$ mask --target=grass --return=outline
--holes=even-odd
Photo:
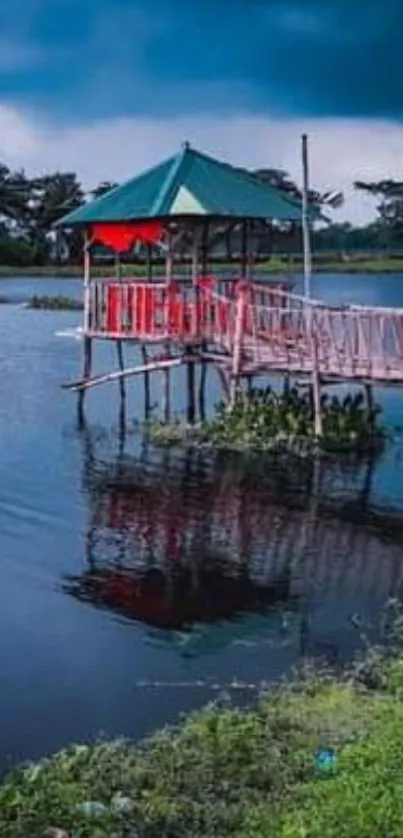
[[[346,260],[336,257],[328,257],[317,253],[313,260],[313,264],[316,271],[324,273],[399,273],[403,272],[403,257],[376,255],[369,257],[363,257],[352,255],[350,259]],[[53,277],[58,276],[66,278],[82,277],[83,269],[81,265],[53,265],[17,267],[0,265],[0,277],[26,276],[39,277]],[[275,257],[262,263],[255,268],[258,273],[277,274],[281,273],[289,274],[302,272],[302,260],[299,256],[291,259],[287,257]],[[122,264],[121,269],[122,276],[145,276],[146,270],[143,264]],[[92,267],[92,275],[102,277],[114,274],[114,265],[98,264]],[[230,265],[222,264],[212,265],[211,270],[230,268]]]
[[[41,835],[49,825],[67,829],[74,838],[162,838],[201,838],[213,836],[241,838],[347,838],[394,838],[403,834],[403,660],[374,655],[366,664],[365,679],[361,667],[343,678],[308,673],[293,685],[276,687],[252,709],[240,710],[225,703],[191,714],[178,729],[165,729],[139,747],[123,741],[68,748],[50,759],[11,773],[0,788],[0,833],[3,838],[30,838]],[[333,748],[336,764],[325,772],[316,765],[316,753],[322,748]],[[86,801],[103,803],[106,811],[91,816],[77,808]],[[120,813],[110,804],[117,796],[126,803]],[[368,689],[369,671],[375,678],[375,688]]]
[[[75,311],[83,309],[83,302],[67,297],[59,295],[60,296],[39,296],[35,295],[28,301],[28,308],[32,309],[47,310],[56,311],[54,310],[67,311]]]

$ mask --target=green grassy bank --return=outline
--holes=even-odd
[[[10,774],[0,787],[0,833],[3,838],[32,838],[43,835],[50,826],[64,828],[72,838],[175,838],[230,837],[245,838],[402,838],[403,825],[403,660],[397,657],[388,660],[373,651],[368,659],[343,678],[307,674],[294,685],[275,688],[252,709],[243,711],[224,704],[192,714],[178,729],[165,729],[138,748],[124,741],[72,747],[47,760]],[[324,762],[326,751],[333,753],[333,763]]]
[[[317,271],[327,273],[398,273],[403,272],[403,257],[375,257],[363,258],[353,257],[349,260],[331,259],[317,255],[313,261],[314,267]],[[16,267],[0,265],[0,277],[26,276],[39,277],[81,277],[83,272],[82,267],[77,265],[64,266],[50,265],[42,266]],[[283,274],[297,273],[302,270],[302,259],[274,258],[256,267],[257,272],[272,274],[285,273]],[[145,269],[143,265],[123,265],[121,271],[123,275],[145,275]],[[106,264],[93,266],[92,272],[93,276],[106,276],[114,274],[114,267]],[[224,264],[212,266],[212,270],[229,267]]]

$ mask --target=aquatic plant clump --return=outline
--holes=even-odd
[[[297,387],[290,388],[279,394],[269,387],[265,389],[257,389],[239,399],[235,405],[220,403],[212,420],[191,427],[180,422],[163,423],[153,422],[150,427],[150,435],[153,443],[169,445],[197,441],[202,444],[231,449],[250,450],[283,451],[307,456],[317,449],[332,452],[372,452],[382,448],[388,434],[379,421],[381,410],[378,405],[368,406],[365,402],[363,394],[348,395],[343,399],[323,393],[321,400],[323,434],[318,440],[315,435],[314,414],[311,396],[308,391],[301,392]]]
[[[78,311],[83,309],[83,303],[77,300],[67,297],[61,295],[52,297],[47,295],[43,296],[34,295],[28,303],[28,308],[32,309],[47,310],[53,310],[51,311],[59,310]]]

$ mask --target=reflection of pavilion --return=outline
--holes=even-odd
[[[122,458],[110,464],[95,459],[88,436],[84,482],[90,504],[90,521],[87,537],[87,569],[79,576],[65,579],[65,589],[78,598],[155,628],[177,632],[197,626],[193,641],[212,646],[270,632],[280,641],[283,636],[282,615],[288,612],[288,630],[299,633],[303,646],[315,651],[307,636],[307,617],[311,600],[357,598],[364,603],[371,598],[385,599],[399,590],[403,574],[403,564],[400,544],[384,543],[366,526],[353,522],[358,512],[365,519],[370,489],[370,473],[364,466],[343,474],[325,467],[313,476],[308,465],[305,474],[285,473],[284,468],[257,476],[255,466],[242,469],[236,461],[209,458],[194,451],[180,458],[171,454],[151,452],[139,459]],[[334,515],[343,499],[343,523]]]

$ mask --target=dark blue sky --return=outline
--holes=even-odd
[[[3,0],[0,9],[0,101],[41,109],[51,119],[71,124],[87,119],[126,115],[165,116],[191,113],[222,114],[226,110],[275,115],[385,117],[403,119],[403,55],[400,42],[403,29],[403,0]]]

